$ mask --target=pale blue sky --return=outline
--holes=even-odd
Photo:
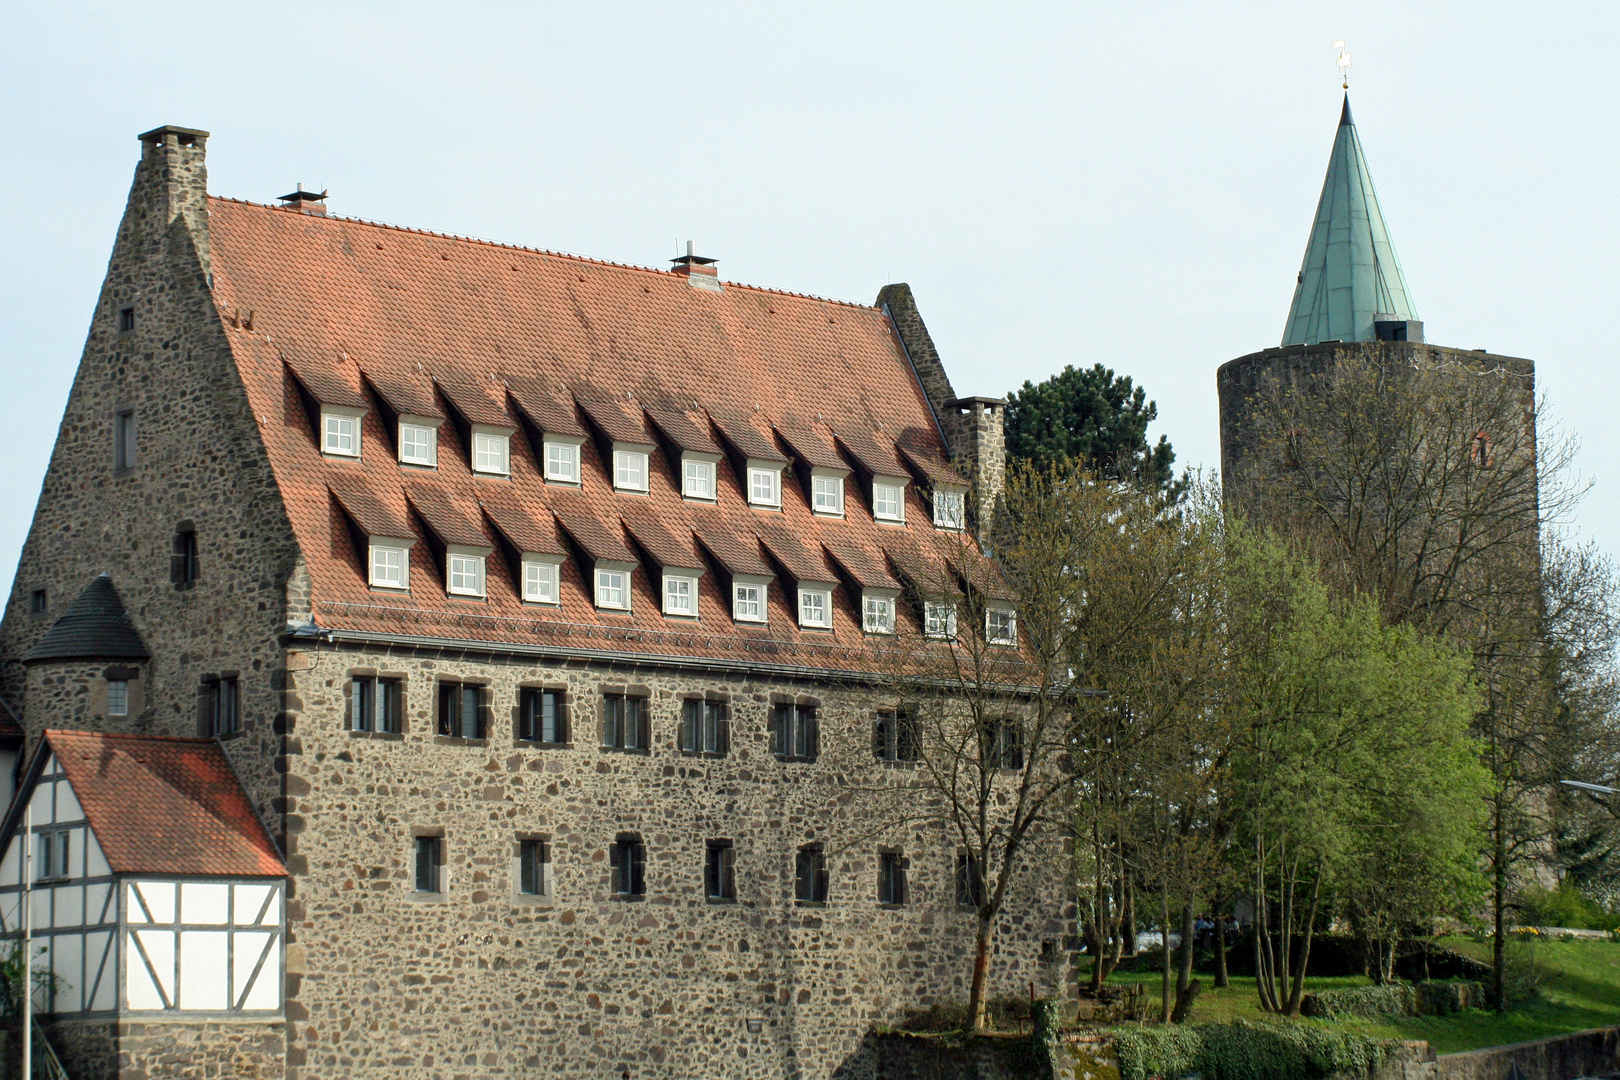
[[[1223,360],[1278,343],[1340,111],[1331,40],[1349,39],[1354,112],[1396,247],[1431,342],[1532,357],[1553,412],[1583,437],[1581,469],[1596,482],[1580,513],[1584,532],[1620,553],[1620,453],[1612,411],[1620,382],[1612,356],[1620,242],[1614,62],[1620,7],[1610,3],[1105,4],[675,3],[145,3],[10,5],[0,46],[0,127],[13,184],[0,212],[0,430],[9,461],[0,475],[0,574],[9,580],[25,534],[145,129],[168,123],[208,129],[212,191],[267,202],[298,184],[331,190],[331,212],[646,265],[661,265],[688,236],[733,280],[869,303],[887,281],[910,281],[959,393],[999,394],[1070,364],[1105,363],[1145,384],[1183,464],[1219,464],[1214,371]]]

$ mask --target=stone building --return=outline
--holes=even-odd
[[[0,699],[19,716],[29,763],[0,874],[0,917],[14,934],[22,890],[77,897],[79,906],[48,926],[57,991],[38,1003],[72,1077],[822,1077],[852,1073],[864,1031],[922,1003],[966,997],[975,914],[959,902],[957,851],[939,827],[914,824],[861,844],[863,807],[837,773],[906,766],[882,739],[881,643],[955,622],[922,597],[919,576],[953,579],[966,591],[995,577],[973,534],[990,517],[1003,471],[1002,402],[956,395],[905,285],[864,306],[721,282],[713,260],[689,252],[665,272],[329,216],[324,195],[298,191],[269,206],[208,195],[204,132],[167,126],[141,135],[141,158],[0,633]],[[1061,868],[1029,886],[998,928],[995,993],[1072,993],[1073,912]],[[1016,610],[993,597],[983,625],[959,628],[1017,652]],[[33,873],[18,870],[19,836],[32,820]],[[90,937],[115,976],[90,984]],[[239,857],[209,861],[210,836]]]

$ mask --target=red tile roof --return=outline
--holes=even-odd
[[[208,739],[137,736],[48,729],[43,736],[67,776],[114,873],[237,876],[283,876],[287,871],[218,743]]]
[[[798,469],[784,471],[781,510],[750,509],[735,471],[744,456],[927,477],[953,475],[928,402],[886,316],[879,309],[727,283],[718,291],[693,288],[682,275],[221,199],[209,199],[214,298],[223,313],[253,310],[253,322],[226,320],[227,333],[310,573],[316,618],[325,627],[437,637],[617,649],[630,632],[642,653],[709,656],[758,651],[762,637],[781,661],[805,667],[860,668],[874,655],[863,632],[857,582],[895,589],[885,552],[917,550],[935,531],[919,484],[907,485],[907,526],[875,523],[860,482],[847,484],[845,518],[814,516]],[[408,596],[380,595],[367,587],[365,553],[344,536],[346,515],[360,533],[412,536],[491,547],[484,605],[448,600],[434,544],[415,544]],[[800,634],[788,581],[772,584],[765,627],[734,624],[724,584],[729,573],[776,574],[761,552],[761,532],[773,536],[774,559],[793,575],[819,571],[835,582],[833,631]],[[649,494],[615,493],[599,441],[584,440],[579,487],[545,482],[535,436],[551,432],[653,443]],[[285,409],[290,369],[310,393],[377,395],[362,424],[362,461],[323,458],[309,410]],[[688,549],[720,571],[700,577],[698,619],[672,623],[662,616],[656,567]],[[508,547],[566,553],[560,608],[524,604]],[[444,416],[435,470],[398,465],[391,416],[399,412]],[[587,572],[576,558],[636,561],[630,614],[595,609]],[[513,427],[509,478],[473,474],[467,464],[468,422]],[[679,449],[721,454],[716,502],[687,501],[681,495]],[[986,563],[975,546],[956,541],[957,562]]]

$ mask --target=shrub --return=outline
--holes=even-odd
[[[1390,1045],[1364,1036],[1311,1024],[1239,1021],[1223,1024],[1117,1028],[1113,1032],[1121,1080],[1147,1080],[1151,1077],[1197,1074],[1204,1080],[1308,1080],[1338,1074],[1367,1075],[1380,1065]]]
[[[1609,930],[1615,926],[1615,916],[1583,895],[1575,886],[1565,883],[1552,890],[1529,886],[1519,894],[1518,905],[1524,922],[1538,926],[1577,929]]]
[[[1301,1010],[1305,1015],[1333,1019],[1347,1016],[1374,1018],[1385,1015],[1413,1015],[1416,1011],[1417,998],[1413,986],[1397,983],[1391,984],[1326,990],[1305,995],[1301,1002]]]

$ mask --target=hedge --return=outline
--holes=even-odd
[[[1175,1078],[1197,1074],[1202,1080],[1310,1080],[1339,1073],[1366,1075],[1381,1064],[1390,1047],[1388,1043],[1307,1023],[1237,1021],[1221,1024],[1117,1027],[1112,1032],[1122,1080],[1148,1080],[1155,1077]]]

